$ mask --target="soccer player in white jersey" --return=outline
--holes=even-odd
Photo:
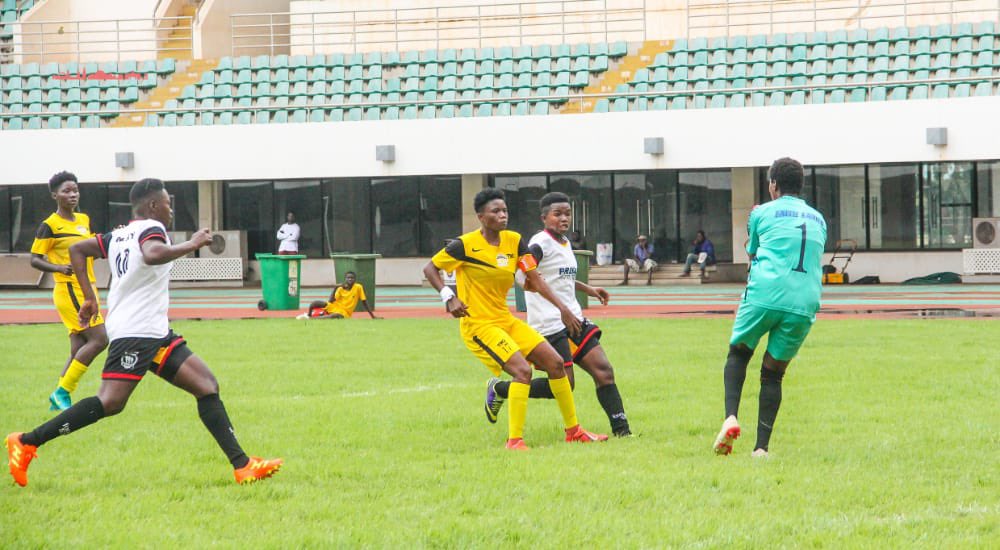
[[[531,238],[528,248],[538,263],[538,272],[555,294],[579,320],[582,328],[576,336],[569,334],[556,307],[534,292],[526,292],[527,318],[528,324],[542,334],[561,355],[571,384],[574,380],[572,367],[575,362],[594,379],[598,399],[609,419],[614,435],[621,437],[632,435],[615,380],[613,369],[600,343],[601,329],[584,317],[575,293],[578,289],[606,305],[610,297],[605,289],[591,286],[576,280],[577,262],[567,235],[571,227],[572,213],[569,197],[563,193],[553,192],[543,196],[540,202],[541,218],[545,228]],[[487,419],[492,423],[496,422],[499,410],[507,396],[510,383],[493,377],[488,384],[485,407]],[[530,398],[554,398],[545,379],[532,380],[529,394]]]
[[[165,232],[173,217],[170,197],[159,179],[142,179],[133,186],[129,194],[135,219],[126,226],[109,233],[81,241],[70,247],[70,259],[75,273],[86,273],[87,258],[107,257],[113,274],[108,297],[107,331],[111,341],[98,395],[81,400],[49,421],[26,433],[11,433],[6,439],[10,472],[19,486],[27,485],[27,469],[39,446],[57,437],[69,434],[122,411],[135,388],[148,370],[196,397],[200,418],[233,465],[237,483],[246,483],[269,477],[281,467],[282,459],[265,460],[247,456],[239,445],[219,394],[218,383],[206,364],[186,346],[185,340],[170,329],[167,316],[169,303],[168,284],[172,261],[209,244],[212,237],[207,229],[200,230],[187,242],[172,246]],[[93,284],[84,276],[80,280],[84,298],[78,314],[84,327],[97,312],[98,306]]]

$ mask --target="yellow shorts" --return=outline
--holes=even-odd
[[[82,291],[78,285],[68,282],[56,283],[53,294],[53,300],[61,320],[68,330],[70,334],[81,332],[87,328],[80,326],[78,318],[79,309],[84,299]],[[90,327],[100,325],[104,323],[103,317],[99,313],[91,319]],[[98,307],[100,303],[98,299]]]
[[[462,331],[463,340],[472,353],[498,377],[501,373],[504,365],[515,353],[520,352],[526,357],[540,344],[546,341],[544,337],[526,323],[512,316],[508,319],[492,322],[487,324],[464,327]]]

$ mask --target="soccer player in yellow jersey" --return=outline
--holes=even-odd
[[[345,274],[344,283],[337,286],[331,294],[329,301],[318,300],[311,302],[307,312],[299,315],[296,319],[323,318],[337,319],[346,318],[351,318],[359,302],[373,319],[382,319],[374,314],[367,302],[363,286],[356,281],[356,275],[354,271],[349,271]]]
[[[108,338],[99,309],[88,325],[81,325],[77,315],[84,300],[78,277],[86,276],[92,284],[95,280],[92,260],[87,261],[87,273],[75,273],[70,263],[69,247],[75,243],[93,236],[88,215],[74,211],[79,203],[80,194],[76,175],[64,171],[56,174],[49,180],[49,187],[58,209],[40,224],[31,249],[31,266],[39,270],[53,273],[54,283],[53,300],[61,320],[69,332],[70,356],[63,370],[56,389],[49,397],[50,410],[65,410],[71,406],[71,394],[77,387],[79,381],[91,363],[108,346]]]
[[[514,378],[509,390],[508,449],[527,450],[523,435],[532,372],[529,361],[548,374],[550,387],[563,417],[567,442],[606,441],[607,435],[589,433],[581,427],[577,419],[572,389],[561,357],[542,335],[512,314],[507,305],[506,296],[513,284],[516,270],[523,270],[532,288],[560,310],[563,323],[572,334],[578,333],[581,326],[579,320],[555,295],[535,270],[536,264],[520,234],[507,230],[508,213],[503,192],[489,187],[475,195],[474,206],[481,225],[480,229],[463,235],[438,252],[424,268],[424,273],[431,285],[440,293],[448,312],[460,319],[460,333],[468,349],[498,377],[503,370]],[[458,296],[445,285],[438,271],[456,272]]]

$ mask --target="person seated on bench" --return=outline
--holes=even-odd
[[[702,230],[698,230],[692,245],[692,248],[686,259],[682,277],[690,276],[692,265],[697,262],[701,272],[701,277],[705,277],[706,266],[716,264],[714,246]]]
[[[654,248],[645,235],[639,235],[637,238],[637,243],[634,247],[633,252],[633,258],[628,258],[625,260],[624,275],[624,284],[628,285],[629,271],[648,272],[647,285],[651,284],[652,273],[658,264],[652,259]]]

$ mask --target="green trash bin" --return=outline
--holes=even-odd
[[[525,295],[525,291],[522,286],[515,283],[514,288],[515,301],[516,311],[521,312],[525,312],[527,311]]]
[[[589,285],[589,269],[591,257],[594,255],[594,252],[587,250],[573,250],[577,263],[577,267],[576,280]],[[578,290],[575,295],[582,309],[589,309],[589,296]]]
[[[338,284],[342,283],[348,271],[356,272],[357,280],[363,287],[369,307],[374,311],[376,307],[376,291],[375,276],[376,260],[382,256],[378,254],[365,254],[340,253],[329,255],[335,261],[335,276]]]
[[[298,310],[300,305],[301,260],[307,257],[303,255],[283,255],[259,253],[254,256],[260,263],[263,299],[258,302],[258,310]]]

